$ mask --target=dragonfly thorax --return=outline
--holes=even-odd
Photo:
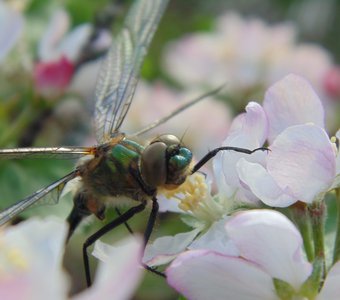
[[[172,189],[177,187],[183,183],[188,175],[191,171],[190,165],[192,160],[192,154],[190,150],[183,146],[178,138],[172,135],[162,135],[154,139],[148,144],[144,146],[122,135],[116,137],[111,141],[96,148],[94,157],[78,167],[82,182],[88,198],[96,198],[100,202],[106,197],[126,196],[137,201],[141,201],[155,194],[158,188]]]
[[[190,166],[192,159],[192,153],[188,148],[184,147],[176,136],[167,134],[168,135],[162,135],[152,140],[149,145],[147,145],[141,155],[140,170],[142,178],[147,185],[155,188],[160,187],[171,189],[176,187],[184,182],[190,171]]]

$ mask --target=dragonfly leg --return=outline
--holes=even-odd
[[[141,256],[144,256],[144,252],[147,244],[150,238],[152,231],[154,227],[158,212],[159,208],[159,205],[156,197],[152,197],[152,208],[144,234],[144,240],[143,255]],[[166,276],[165,274],[159,271],[154,268],[147,265],[143,263],[143,267],[149,271],[157,275],[161,276],[165,278]]]
[[[215,149],[207,153],[201,160],[196,163],[192,170],[191,174],[195,173],[197,171],[211,159],[217,155],[220,151],[233,151],[247,154],[251,154],[257,151],[269,151],[271,150],[265,147],[260,147],[253,150],[251,150],[243,148],[227,146],[223,146]]]
[[[125,227],[126,227],[129,232],[129,233],[133,235],[134,233],[132,229],[128,223],[129,222],[124,222]],[[119,216],[123,215],[122,214],[121,211],[117,208],[115,208],[115,210],[118,215]]]
[[[102,236],[116,227],[126,222],[127,221],[136,214],[144,210],[147,202],[143,202],[139,205],[131,208],[120,216],[104,226],[88,238],[87,239],[83,245],[83,257],[85,273],[86,278],[86,282],[88,286],[91,286],[91,278],[90,271],[89,260],[87,252],[87,248],[92,245],[95,241],[102,237]]]

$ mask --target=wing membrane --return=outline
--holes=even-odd
[[[14,204],[6,209],[0,213],[0,226],[4,224],[20,213],[27,208],[38,202],[41,199],[51,192],[56,189],[62,189],[66,183],[77,176],[77,171],[75,170],[67,175],[44,188],[39,190],[30,196]]]
[[[83,156],[91,153],[92,148],[88,147],[43,147],[41,148],[20,148],[4,149],[0,149],[0,159],[7,159],[30,158],[35,158],[39,157],[44,158],[44,157],[49,158],[53,157],[58,158],[75,158]]]
[[[216,94],[225,86],[223,85],[215,89],[210,91],[190,101],[185,103],[178,107],[178,108],[167,115],[149,124],[137,132],[133,133],[128,136],[133,137],[141,135],[163,124],[177,115],[194,105],[202,100],[206,99],[211,96]]]
[[[113,41],[112,45],[105,58],[98,79],[95,95],[96,102],[95,111],[95,124],[97,141],[101,143],[108,139],[113,133],[118,131],[129,109],[138,79],[139,72],[150,43],[156,30],[161,17],[169,0],[139,0],[134,3],[126,17],[123,29]]]

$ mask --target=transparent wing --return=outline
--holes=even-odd
[[[134,2],[125,20],[124,27],[113,41],[112,45],[105,58],[99,75],[95,93],[95,125],[97,141],[101,143],[109,139],[113,133],[118,131],[125,117],[130,106],[137,82],[140,69],[150,43],[156,30],[161,17],[169,0],[139,0]]]
[[[41,199],[54,190],[57,189],[61,190],[67,182],[77,176],[77,171],[75,170],[67,175],[44,188],[39,190],[30,196],[20,201],[9,207],[0,213],[0,226],[4,224],[20,213],[27,208],[35,204]]]
[[[20,148],[4,149],[0,149],[0,160],[5,159],[31,158],[39,158],[37,157],[46,158],[75,158],[83,156],[92,153],[94,149],[93,147],[43,147],[41,148]]]
[[[160,119],[157,120],[149,124],[137,132],[134,133],[129,135],[129,137],[133,137],[141,135],[163,124],[174,117],[202,100],[206,99],[211,96],[216,94],[226,85],[223,85],[202,95],[188,102],[183,104],[175,110]]]

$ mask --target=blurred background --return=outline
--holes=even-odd
[[[340,0],[280,0],[276,1],[172,0],[164,15],[143,66],[140,80],[131,109],[122,127],[123,132],[133,133],[155,120],[164,116],[185,102],[225,84],[222,91],[196,105],[144,136],[142,140],[159,133],[171,133],[183,137],[184,143],[191,147],[196,158],[202,157],[208,150],[218,146],[226,136],[232,118],[242,111],[249,101],[262,102],[267,87],[291,72],[298,74],[309,80],[325,107],[327,129],[332,136],[340,126],[340,37]],[[93,133],[93,94],[102,58],[111,43],[112,34],[118,30],[131,1],[92,0],[0,0],[0,148],[42,146],[81,145],[96,145]],[[75,161],[51,158],[47,159],[0,160],[0,209],[4,208],[63,176],[73,168]],[[65,266],[73,278],[72,292],[75,293],[85,287],[80,246],[84,239],[103,224],[93,218],[77,231],[66,250]],[[178,299],[176,293],[167,286],[163,279],[146,273],[144,279],[134,299]],[[28,210],[22,216],[54,214],[66,218],[72,206],[72,199],[67,197],[57,205],[44,205]],[[161,213],[153,237],[184,231],[186,226],[178,221],[178,216]],[[143,213],[131,221],[131,228],[142,233],[148,215]],[[128,233],[123,227],[105,237],[105,241],[112,243]],[[107,221],[115,217],[115,212],[108,212]],[[46,202],[54,201],[58,195],[53,195]]]

